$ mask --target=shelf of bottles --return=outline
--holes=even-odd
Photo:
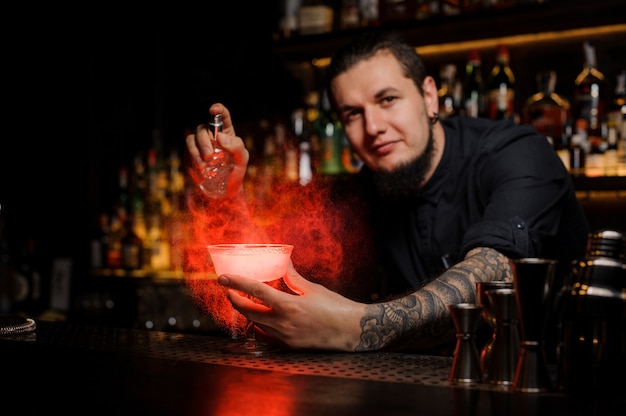
[[[409,42],[413,42],[440,85],[441,117],[462,114],[493,119],[512,118],[518,123],[530,124],[549,139],[566,166],[582,187],[605,187],[626,189],[626,109],[624,87],[626,26],[623,20],[626,4],[613,0],[604,0],[593,3],[575,0],[518,0],[418,1],[384,0],[367,1],[351,0],[324,1],[286,0],[274,39],[274,51],[303,83],[304,96],[318,88],[331,52],[362,30],[392,29],[401,32]],[[573,69],[570,58],[578,52],[579,67]],[[597,45],[602,46],[602,61],[597,62],[595,54]]]
[[[185,183],[180,156],[175,150],[165,157],[158,154],[155,148],[149,148],[146,153],[141,152],[134,157],[131,166],[120,166],[119,170],[116,200],[112,202],[109,210],[98,215],[90,243],[90,255],[91,275],[96,276],[150,277],[155,278],[183,278],[182,271],[181,257],[172,244],[172,239],[176,238],[177,226],[184,205]]]
[[[536,92],[522,100],[517,96],[515,75],[509,64],[510,54],[506,45],[499,45],[493,68],[483,71],[479,50],[469,50],[464,70],[451,63],[442,65],[439,80],[440,117],[444,119],[457,114],[495,119],[510,118],[516,122],[530,125],[545,136],[574,177],[578,190],[605,189],[626,191],[626,70],[621,71],[612,81],[607,78],[596,61],[594,46],[588,42],[582,42],[581,69],[571,89],[571,100],[555,91],[557,72],[549,70],[538,72]],[[176,243],[179,221],[185,210],[190,181],[185,180],[180,155],[174,152],[164,157],[149,148],[145,157],[137,156],[130,167],[121,167],[119,171],[118,196],[110,213],[99,215],[97,231],[92,241],[92,274],[99,276],[121,276],[183,279],[184,254]],[[246,196],[255,200],[256,206],[262,206],[265,200],[270,201],[278,183],[306,186],[312,181],[352,174],[360,170],[361,162],[351,150],[338,120],[323,89],[307,93],[304,107],[271,120],[261,120],[238,126],[238,131],[250,153],[246,183]]]
[[[120,166],[115,200],[111,201],[110,209],[96,217],[91,246],[91,278],[84,282],[74,301],[76,315],[82,319],[108,324],[169,331],[202,332],[215,330],[215,325],[208,316],[198,309],[186,284],[187,279],[205,279],[210,276],[192,274],[185,265],[189,247],[185,243],[185,222],[190,219],[188,203],[200,195],[200,191],[185,174],[180,155],[174,152],[164,157],[152,148],[137,155],[130,166]],[[312,94],[306,108],[295,109],[292,114],[275,118],[242,123],[236,128],[251,154],[245,184],[245,196],[254,201],[256,209],[271,208],[277,189],[312,186],[315,181],[331,180],[342,175],[353,173],[360,167],[359,161],[350,151],[339,123],[330,110],[327,100],[323,97],[324,105],[316,94]]]
[[[378,27],[388,25],[400,26],[417,21],[423,23],[440,22],[446,18],[479,16],[505,10],[519,11],[526,9],[535,9],[549,3],[559,3],[559,0],[321,0],[284,0],[280,11],[281,16],[275,36],[276,40],[283,40],[341,31],[348,31],[368,27]]]
[[[608,77],[603,71],[603,62],[597,62],[594,43],[580,41],[577,75],[573,81],[561,81],[557,90],[558,71],[547,69],[535,73],[516,73],[511,66],[511,48],[503,42],[496,46],[494,56],[487,60],[484,49],[472,48],[464,52],[464,61],[443,62],[437,75],[440,92],[440,116],[444,118],[458,114],[495,119],[510,118],[519,123],[528,124],[545,135],[575,179],[578,189],[597,189],[626,190],[626,69],[621,68],[616,75],[614,65]],[[92,274],[96,276],[121,276],[183,279],[184,255],[173,242],[179,232],[177,223],[184,210],[190,183],[184,177],[180,154],[160,155],[152,148],[143,156],[137,156],[129,167],[120,167],[118,198],[110,212],[99,215],[91,249]],[[278,182],[304,187],[313,180],[321,180],[356,173],[362,164],[350,148],[348,142],[323,90],[314,86],[305,90],[303,107],[270,119],[252,121],[237,127],[238,134],[243,138],[251,156],[246,179],[246,195],[262,206]],[[415,14],[427,4],[447,5],[437,10],[444,14],[479,12],[489,8],[526,7],[520,2],[507,1],[475,2],[378,2],[378,16],[389,20],[391,11],[382,11],[381,6],[398,7],[411,3]],[[311,27],[300,33],[298,27],[288,26],[300,39],[335,30],[346,32],[351,26],[335,19],[323,29]],[[363,8],[366,2],[333,2],[332,12],[343,20],[354,16],[356,4]],[[536,77],[535,93],[521,96],[519,89],[520,78]],[[286,2],[298,6],[289,13],[297,13],[307,2]],[[358,25],[363,26],[363,10],[359,9]],[[474,3],[483,3],[474,11],[470,6]],[[418,14],[408,20],[427,18]],[[281,23],[291,25],[293,18]]]
[[[135,156],[131,166],[120,166],[115,200],[108,211],[98,215],[92,233],[90,252],[91,275],[97,277],[148,278],[155,281],[173,279],[182,281],[185,277],[185,247],[178,243],[183,240],[181,222],[187,220],[187,202],[200,192],[184,172],[180,155],[175,151],[163,158],[152,148]],[[270,120],[265,119],[239,125],[237,131],[251,154],[245,184],[245,196],[254,201],[256,207],[271,206],[272,192],[280,186],[306,186],[313,182],[356,172],[362,164],[351,151],[338,119],[334,115],[326,98],[311,94],[306,108],[295,109],[292,114]]]
[[[273,37],[275,53],[285,58],[286,62],[325,60],[334,49],[344,43],[360,31],[393,29],[400,32],[424,54],[428,50],[438,54],[453,49],[458,50],[467,42],[480,41],[484,46],[489,40],[528,35],[532,37],[518,40],[534,46],[555,36],[576,36],[576,32],[590,28],[602,28],[606,30],[623,25],[624,3],[619,0],[599,0],[593,3],[586,0],[465,0],[459,1],[433,0],[283,0]]]
[[[579,69],[569,86],[562,81],[559,93],[556,88],[558,74],[556,70],[546,69],[533,74],[517,74],[510,65],[511,53],[507,44],[498,44],[492,66],[486,68],[482,65],[484,57],[479,49],[470,49],[465,55],[466,62],[449,62],[441,64],[440,71],[436,76],[439,87],[440,119],[457,115],[494,119],[512,119],[516,124],[528,124],[545,136],[557,153],[581,190],[603,189],[626,190],[626,69],[622,69],[613,77],[608,77],[597,62],[594,44],[583,40],[580,44]],[[359,167],[358,158],[350,152],[348,144],[322,90],[306,93],[307,114],[316,170],[322,174],[347,173],[357,171]],[[522,97],[519,91],[520,75],[534,76],[534,93]],[[329,126],[331,134],[327,134],[325,126]],[[333,137],[332,131],[339,133]]]
[[[544,69],[536,74],[536,92],[528,97],[517,97],[516,76],[510,65],[510,53],[506,44],[498,45],[494,66],[483,73],[480,53],[476,48],[469,51],[464,69],[461,73],[455,64],[442,65],[439,77],[440,116],[444,118],[459,114],[475,117],[484,117],[496,120],[508,118],[519,124],[528,124],[544,135],[550,142],[569,171],[575,176],[599,178],[610,177],[626,177],[626,70],[622,70],[613,81],[606,77],[597,63],[594,45],[586,41],[582,43],[583,56],[581,69],[570,88],[570,98],[556,92],[557,71]],[[619,187],[618,181],[612,181]]]

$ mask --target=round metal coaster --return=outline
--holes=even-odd
[[[4,339],[23,340],[27,340],[34,339],[35,335],[36,324],[34,320],[30,318],[26,318],[18,316],[0,316],[0,337]]]

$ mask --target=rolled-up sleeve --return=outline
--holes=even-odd
[[[573,194],[569,175],[562,163],[545,138],[529,128],[517,130],[521,133],[511,137],[504,137],[501,144],[496,141],[487,142],[490,147],[479,162],[476,171],[477,177],[473,178],[472,192],[477,193],[485,205],[475,209],[482,210],[481,219],[470,226],[464,236],[461,250],[463,255],[475,247],[485,246],[494,248],[512,258],[541,256],[544,252],[544,246],[551,243],[559,234],[563,212]]]

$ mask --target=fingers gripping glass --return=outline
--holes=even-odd
[[[286,275],[294,245],[280,244],[215,244],[207,247],[217,275],[229,274],[234,275],[239,275],[264,282],[276,280]],[[247,319],[246,326],[246,336],[242,345],[236,345],[227,352],[231,352],[261,356],[272,347],[257,340],[255,335],[253,322]]]

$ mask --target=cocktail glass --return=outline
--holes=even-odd
[[[267,282],[279,279],[286,275],[294,245],[282,244],[214,244],[207,247],[217,275],[231,274],[247,277],[263,282]],[[235,345],[226,351],[229,352],[261,356],[273,347],[256,339],[253,320],[246,320],[245,337],[243,344]]]

